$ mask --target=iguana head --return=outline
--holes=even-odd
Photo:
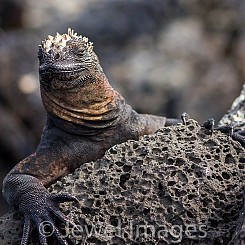
[[[79,35],[69,28],[67,34],[62,34],[62,35],[58,33],[54,36],[49,35],[47,39],[41,42],[39,46],[38,59],[39,57],[39,68],[40,80],[44,85],[48,86],[52,89],[71,89],[78,86],[83,86],[88,83],[96,82],[96,76],[92,76],[99,72],[103,73],[102,69],[99,63],[98,57],[93,50],[93,43],[89,42],[88,38],[83,36]]]
[[[98,121],[103,126],[102,121],[107,121],[107,124],[113,119],[117,117],[119,100],[122,100],[121,96],[111,87],[101,67],[97,56],[93,50],[93,45],[87,38],[77,34],[72,30],[68,28],[68,33],[62,35],[58,33],[54,36],[49,35],[47,39],[41,42],[38,53],[39,63],[40,87],[43,104],[48,112],[63,120],[82,125],[88,125],[92,120],[94,127],[97,126],[94,121]]]

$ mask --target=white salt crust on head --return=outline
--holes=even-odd
[[[83,43],[84,47],[90,52],[92,52],[93,48],[93,43],[89,41],[87,37],[83,37],[82,35],[79,35],[76,33],[70,28],[69,27],[66,35],[66,33],[61,35],[57,32],[58,33],[54,36],[48,35],[48,38],[41,42],[41,46],[46,53],[48,53],[51,49],[56,52],[58,52],[62,51],[64,47],[66,47],[68,41],[72,39],[80,39]]]

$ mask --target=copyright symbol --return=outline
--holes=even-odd
[[[39,226],[39,233],[44,236],[47,237],[51,236],[54,232],[54,227],[52,223],[48,221],[43,221]]]

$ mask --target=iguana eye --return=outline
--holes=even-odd
[[[77,55],[79,56],[83,56],[85,52],[85,49],[83,48],[78,48],[76,52]]]

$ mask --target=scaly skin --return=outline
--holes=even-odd
[[[153,133],[161,127],[178,123],[180,120],[148,115],[139,114],[126,104],[122,96],[111,87],[100,65],[91,43],[84,37],[79,36],[69,29],[67,34],[50,36],[39,46],[39,63],[40,84],[42,100],[47,112],[47,122],[40,141],[35,153],[29,156],[16,165],[4,179],[3,194],[7,201],[24,215],[25,221],[21,245],[28,245],[31,223],[38,228],[43,221],[48,221],[53,225],[55,235],[59,244],[68,244],[61,236],[53,221],[54,216],[63,222],[68,220],[58,209],[58,203],[69,201],[79,201],[74,197],[68,194],[58,195],[49,194],[46,188],[62,176],[66,175],[82,164],[102,157],[106,150],[112,146],[130,139],[138,140],[140,136]],[[39,236],[40,244],[47,245],[47,238],[40,232]]]

